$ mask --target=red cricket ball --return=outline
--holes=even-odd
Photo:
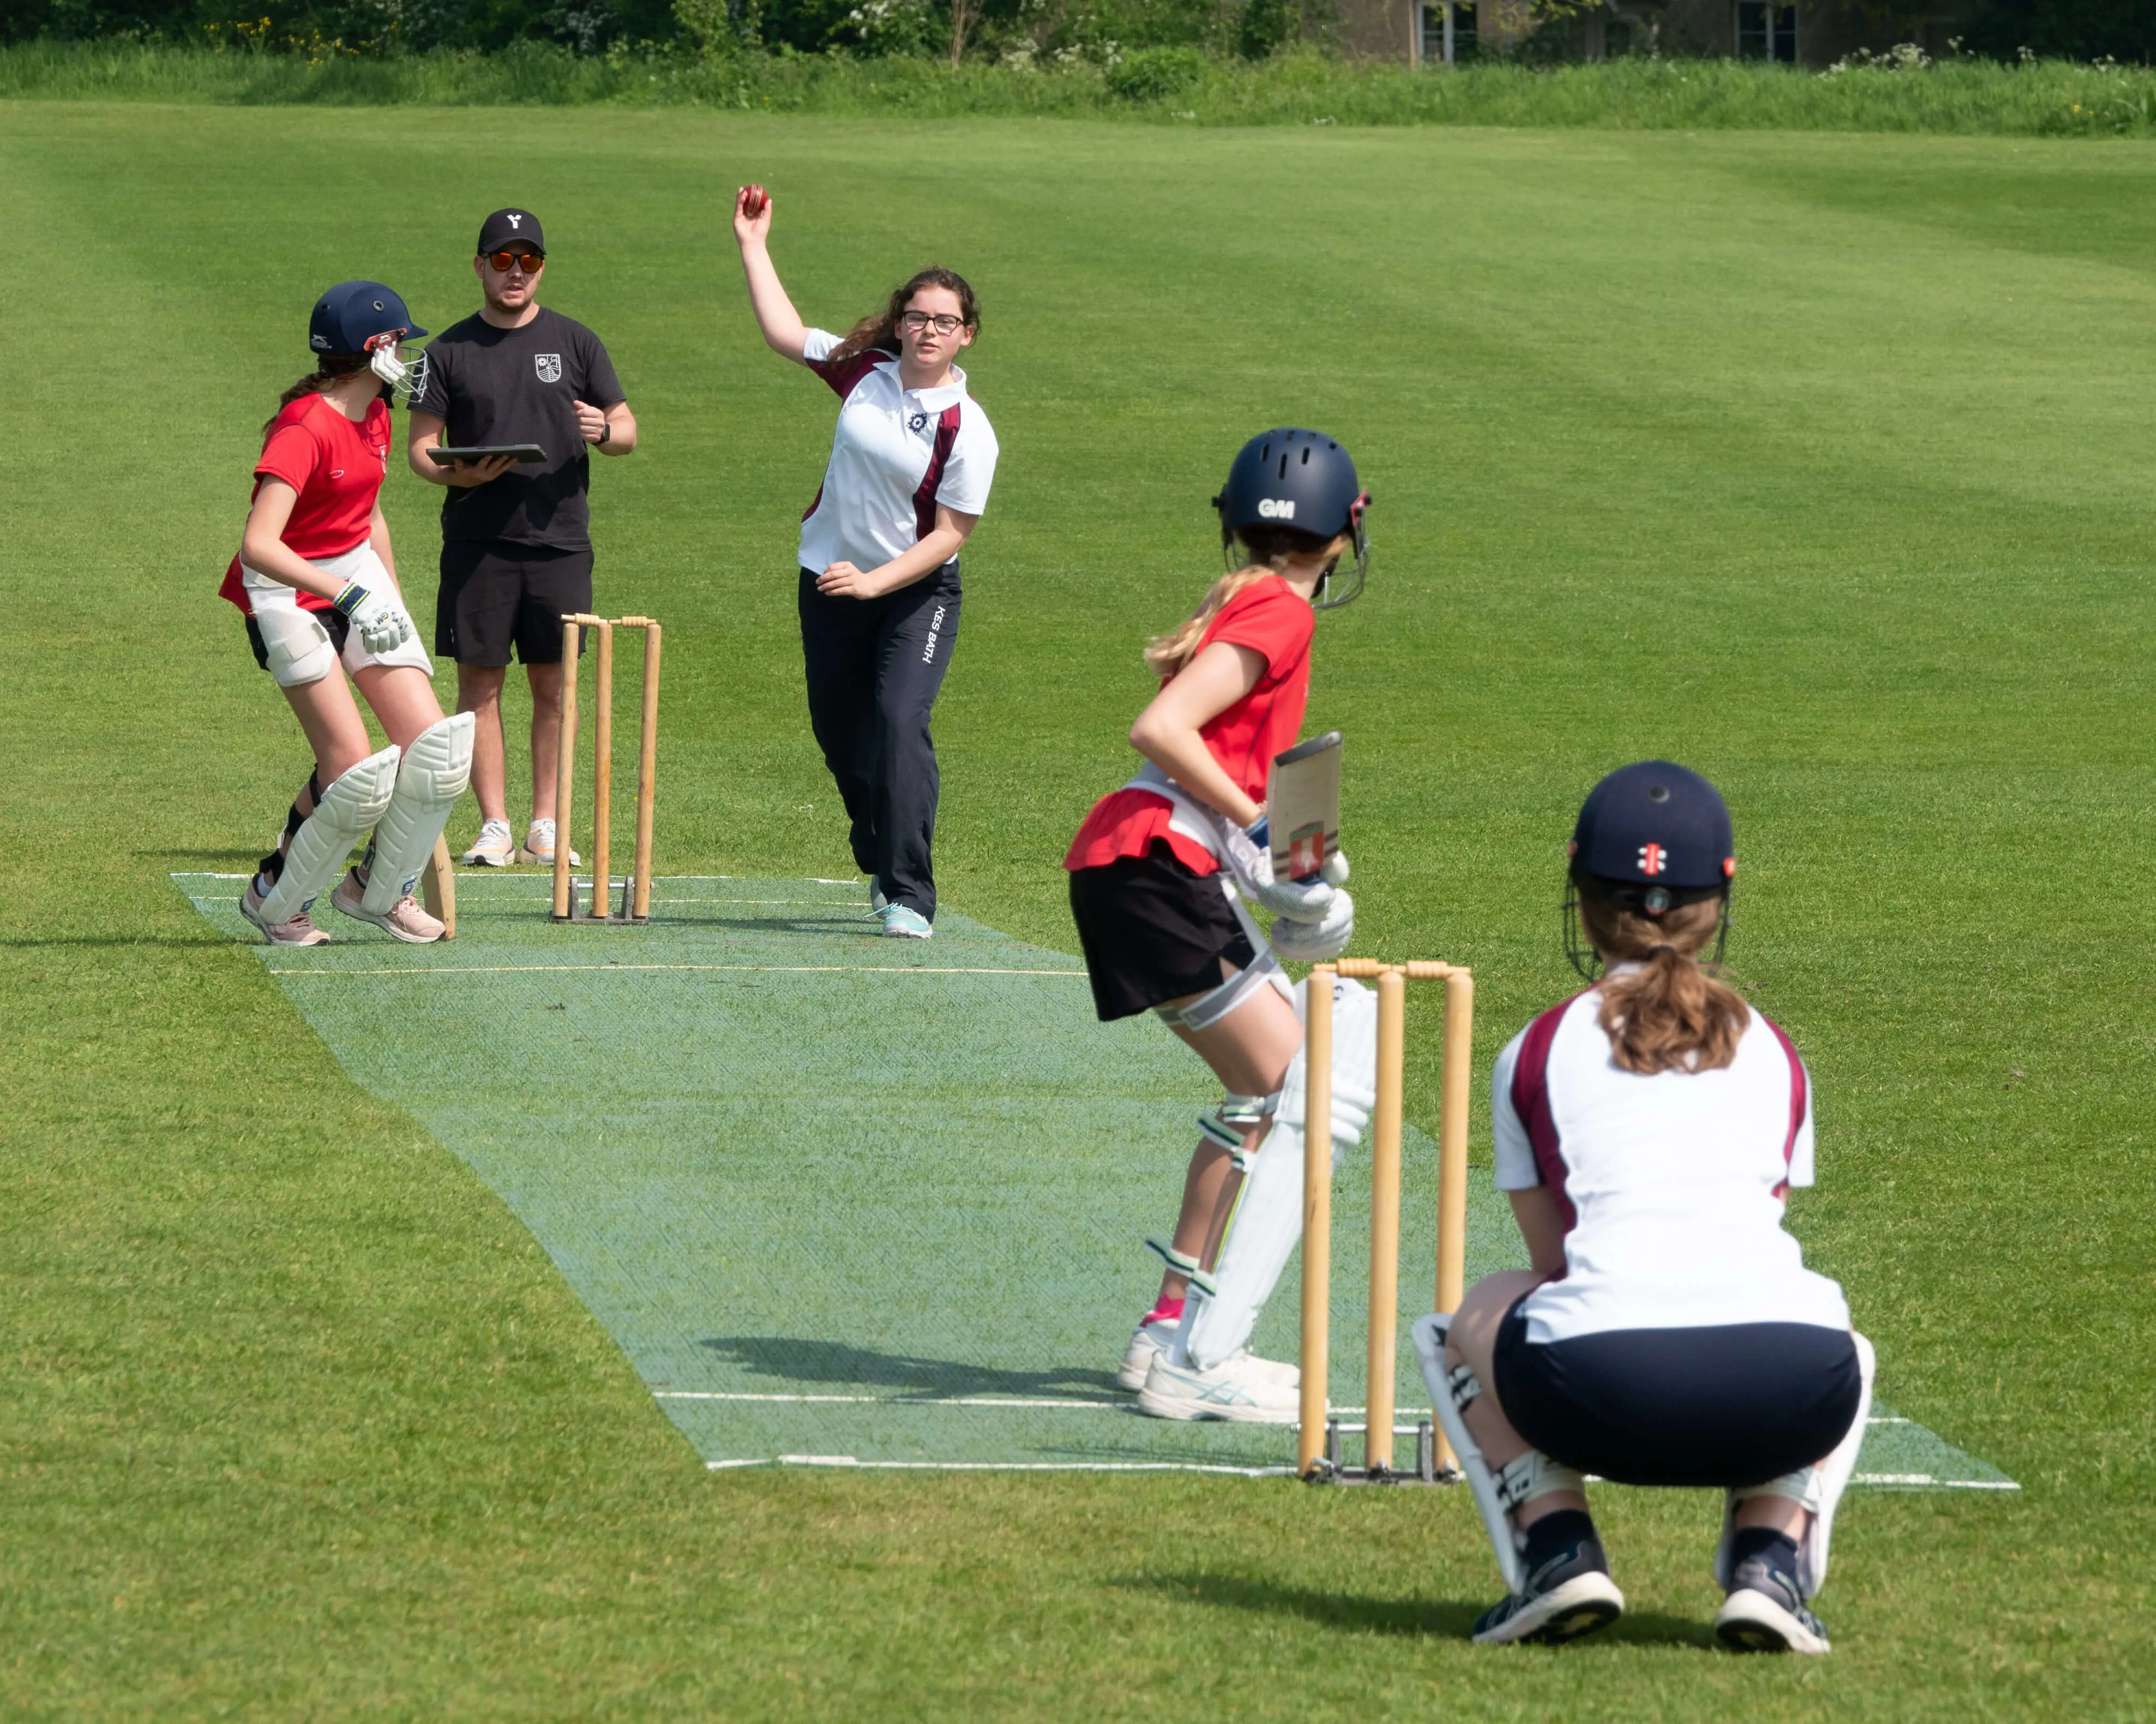
[[[747,218],[754,219],[762,214],[769,202],[768,195],[762,186],[752,184],[744,189],[741,201],[742,213]]]

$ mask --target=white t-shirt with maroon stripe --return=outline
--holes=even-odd
[[[1754,1009],[1728,1068],[1641,1075],[1619,1068],[1599,1021],[1600,992],[1592,988],[1539,1016],[1505,1048],[1494,1066],[1492,1103],[1496,1185],[1504,1191],[1549,1186],[1567,1222],[1565,1275],[1537,1289],[1524,1304],[1530,1341],[1544,1343],[1611,1331],[1781,1322],[1846,1328],[1849,1312],[1838,1285],[1804,1268],[1799,1243],[1782,1228],[1785,1191],[1813,1183],[1814,1134],[1809,1082],[1802,1062],[1780,1029]]]
[[[975,516],[985,511],[999,449],[985,413],[967,393],[964,372],[953,367],[951,382],[932,390],[907,390],[901,385],[896,357],[873,349],[834,363],[829,357],[841,339],[829,331],[808,330],[803,357],[843,400],[823,486],[804,516],[798,554],[801,567],[819,573],[835,561],[850,561],[865,571],[879,567],[910,549],[933,529],[937,504]]]

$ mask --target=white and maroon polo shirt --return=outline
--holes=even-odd
[[[1549,1186],[1565,1219],[1567,1272],[1525,1301],[1529,1341],[1543,1343],[1610,1331],[1781,1322],[1846,1328],[1850,1316],[1838,1285],[1804,1268],[1799,1245],[1782,1227],[1786,1190],[1813,1183],[1814,1133],[1809,1081],[1801,1060],[1781,1029],[1754,1009],[1730,1067],[1696,1073],[1630,1074],[1617,1065],[1598,1020],[1600,992],[1592,988],[1540,1015],[1507,1045],[1494,1066],[1492,1101],[1496,1186],[1504,1191]]]
[[[801,567],[819,573],[834,562],[849,560],[865,571],[879,567],[910,549],[933,529],[937,504],[973,516],[984,513],[999,449],[983,410],[967,393],[964,372],[954,367],[950,383],[928,391],[904,389],[896,356],[873,349],[834,364],[828,358],[841,338],[812,328],[804,341],[803,359],[843,400],[824,481],[803,519],[798,555]]]

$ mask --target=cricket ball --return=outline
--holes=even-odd
[[[768,204],[769,199],[765,189],[759,185],[752,184],[746,187],[742,196],[742,210],[746,218],[753,219],[762,215]]]

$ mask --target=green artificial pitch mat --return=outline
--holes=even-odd
[[[454,942],[414,948],[340,918],[328,947],[253,949],[357,1082],[411,1113],[475,1169],[529,1228],[708,1465],[1292,1471],[1293,1431],[1276,1427],[1167,1424],[1137,1415],[1112,1371],[1158,1270],[1142,1242],[1169,1224],[1197,1111],[1214,1099],[1202,1067],[1151,1018],[1098,1024],[1080,963],[943,910],[932,943],[880,938],[853,882],[667,877],[655,881],[650,926],[554,925],[546,875],[465,875]],[[1343,1419],[1360,1415],[1368,1229],[1367,1163],[1348,1161],[1336,1185],[1332,1398]],[[1399,1419],[1410,1431],[1428,1405],[1404,1327],[1429,1307],[1435,1224],[1435,1143],[1410,1127],[1405,1152]],[[1881,1488],[2016,1488],[1996,1470],[1876,1403],[1858,1477]],[[1524,1262],[1507,1206],[1478,1168],[1469,1202],[1469,1275]],[[240,877],[181,873],[173,879],[204,916],[236,941],[252,938],[236,907]],[[1295,1356],[1294,1265],[1253,1339],[1270,1357]]]

